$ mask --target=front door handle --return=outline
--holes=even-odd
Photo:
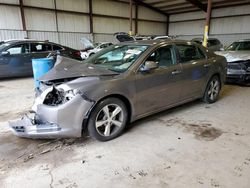
[[[205,69],[206,68],[211,66],[211,64],[209,63],[205,64],[204,65]]]
[[[173,72],[172,70],[172,75],[180,74],[182,72],[178,70],[174,70]]]

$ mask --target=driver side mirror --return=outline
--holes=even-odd
[[[4,51],[0,54],[3,56],[7,56],[10,55],[10,52],[8,51]]]
[[[158,62],[152,61],[147,61],[143,64],[142,64],[139,70],[142,72],[147,72],[158,68],[159,67]]]

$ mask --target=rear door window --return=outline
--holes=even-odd
[[[221,43],[217,40],[213,39],[209,40],[208,41],[208,45],[212,46],[219,45]]]
[[[179,44],[175,46],[177,46],[177,49],[179,53],[179,57],[181,62],[183,63],[188,62],[194,60],[204,59],[205,57],[204,53],[202,53],[202,52],[199,48],[194,45],[183,44]]]
[[[50,44],[40,43],[31,43],[31,52],[35,53],[36,52],[45,52],[53,50],[51,49],[51,45]]]
[[[250,42],[242,42],[238,49],[239,50],[250,50]]]

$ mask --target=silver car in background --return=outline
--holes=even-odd
[[[228,64],[227,74],[227,78],[226,78],[228,82],[248,83],[249,83],[250,79],[250,39],[244,39],[246,40],[241,40],[234,42],[225,49],[225,51],[217,52],[216,53],[216,54],[224,56],[227,60]]]
[[[111,46],[97,53],[82,63],[76,62],[70,59],[64,58],[49,72],[40,79],[42,81],[41,94],[36,98],[32,113],[28,114],[18,121],[10,122],[10,127],[17,136],[36,138],[81,137],[83,132],[87,132],[92,137],[101,141],[108,141],[120,135],[127,124],[144,117],[169,108],[197,99],[201,99],[208,103],[212,103],[217,100],[226,75],[226,59],[211,52],[205,48],[195,43],[185,41],[173,40],[150,40],[148,41],[142,41],[126,42]]]
[[[219,51],[223,50],[223,46],[222,44],[218,39],[214,38],[208,38],[207,43],[208,50],[209,49],[213,51]],[[203,38],[195,38],[190,41],[195,42],[201,45],[202,45],[203,41]]]

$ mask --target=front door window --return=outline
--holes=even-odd
[[[16,55],[20,54],[29,53],[29,44],[18,44],[20,45],[16,45],[12,47],[7,50],[10,54],[11,55]]]

